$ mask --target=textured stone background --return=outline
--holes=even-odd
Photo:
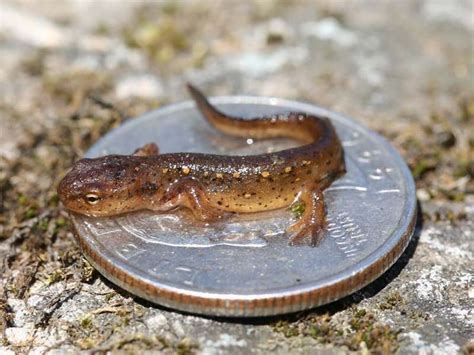
[[[0,4],[0,353],[56,353],[98,350],[132,352],[143,350],[167,353],[301,353],[388,352],[438,354],[474,351],[473,276],[474,157],[473,1],[437,0],[388,2],[373,1],[283,1],[188,1],[159,3],[75,0],[7,1]],[[55,187],[60,177],[99,137],[128,118],[167,103],[188,99],[183,84],[190,79],[211,94],[242,94],[269,95],[313,102],[350,115],[386,136],[406,158],[416,179],[421,210],[415,237],[399,261],[377,281],[353,295],[325,307],[284,317],[248,320],[220,320],[186,315],[154,306],[119,289],[95,272],[82,256],[73,238],[66,214],[58,204]]]

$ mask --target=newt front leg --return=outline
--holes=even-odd
[[[159,154],[159,150],[158,146],[154,143],[149,143],[135,150],[132,155],[135,156],[150,156],[157,155]]]
[[[305,207],[303,215],[298,222],[295,223],[288,228],[287,232],[293,233],[290,239],[290,245],[295,245],[304,244],[307,240],[311,246],[317,246],[323,238],[326,224],[326,214],[323,194],[317,184],[313,183],[304,185],[300,195],[300,201],[304,203]]]
[[[214,222],[222,219],[229,214],[213,206],[210,202],[202,185],[196,180],[192,178],[183,178],[170,186],[164,195],[159,205],[159,210],[169,210],[178,207],[186,207],[190,209],[196,219],[205,222]]]

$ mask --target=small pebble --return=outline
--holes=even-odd
[[[31,342],[31,329],[24,328],[18,327],[10,327],[5,330],[5,335],[10,345],[17,346],[21,346],[26,345],[30,340]]]
[[[14,351],[11,350],[6,347],[2,346],[0,346],[0,354],[5,355],[16,355]]]
[[[161,82],[157,78],[152,75],[138,75],[136,76],[132,76],[122,79],[117,85],[116,90],[116,94],[119,99],[123,99],[131,97],[139,97],[151,99],[156,99],[163,95],[164,91]]]
[[[165,316],[161,314],[158,314],[146,319],[145,323],[149,329],[154,330],[160,330],[164,328],[168,325],[168,322]]]
[[[172,323],[172,327],[174,331],[175,334],[179,337],[183,337],[186,333],[183,327],[182,323],[176,320]]]
[[[430,194],[424,189],[418,189],[416,193],[417,197],[420,201],[429,201],[431,198]]]

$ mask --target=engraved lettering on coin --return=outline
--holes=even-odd
[[[359,250],[361,250],[368,241],[368,235],[348,212],[342,212],[335,216],[328,216],[328,224],[327,226],[328,236],[335,239],[335,242],[338,247],[343,253],[348,258],[356,256]]]

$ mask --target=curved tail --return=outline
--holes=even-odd
[[[187,86],[189,91],[197,106],[205,118],[217,129],[227,134],[240,137],[260,139],[267,138],[284,137],[293,138],[306,143],[311,143],[328,134],[328,130],[333,131],[333,127],[327,118],[308,115],[304,113],[292,112],[284,114],[279,114],[268,117],[259,117],[246,119],[239,117],[233,117],[222,112],[210,104],[206,97],[196,88],[188,82]]]

